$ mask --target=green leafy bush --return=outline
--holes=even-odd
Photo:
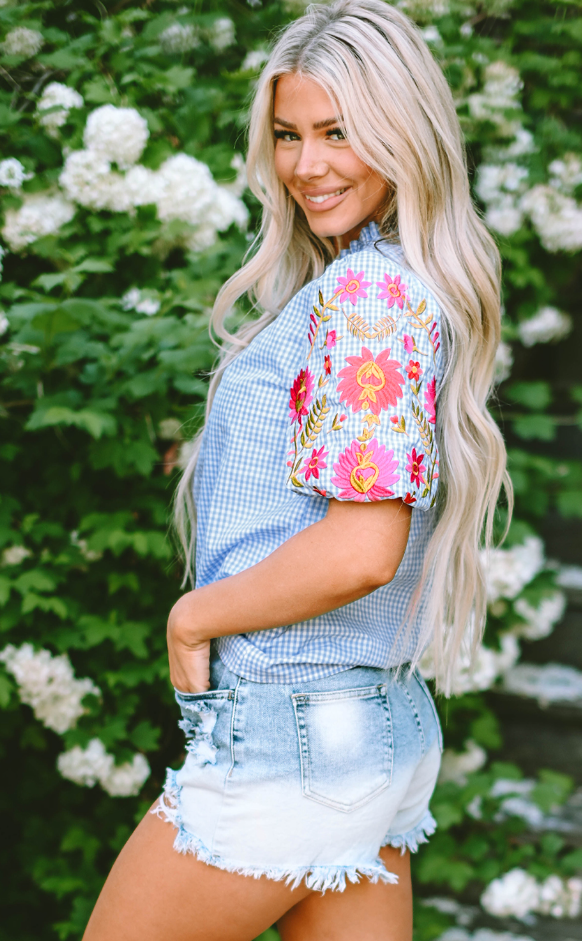
[[[112,859],[161,788],[165,766],[181,761],[182,737],[176,727],[165,652],[165,619],[180,590],[181,574],[166,532],[177,473],[203,413],[207,374],[215,355],[207,330],[209,311],[220,284],[239,266],[257,221],[257,205],[244,187],[244,131],[249,94],[273,31],[303,11],[302,2],[149,3],[4,2],[0,6],[3,65],[0,74],[0,191],[4,272],[0,288],[0,327],[2,495],[0,505],[0,621],[4,669],[0,675],[0,746],[5,761],[3,866],[4,936],[21,940],[79,937]],[[562,0],[491,0],[479,3],[408,0],[400,5],[416,18],[450,79],[469,146],[471,174],[488,223],[498,235],[505,265],[505,343],[499,358],[499,395],[492,407],[507,432],[518,511],[500,567],[513,571],[514,581],[492,581],[491,618],[481,665],[473,678],[461,670],[457,697],[443,707],[447,744],[460,751],[468,738],[487,751],[500,746],[499,730],[480,693],[515,662],[520,637],[539,632],[542,604],[550,631],[562,603],[535,532],[546,513],[582,517],[582,466],[569,457],[563,431],[582,424],[578,323],[579,251],[582,246],[582,135],[574,117],[580,72],[582,21],[579,4]],[[494,764],[441,784],[434,800],[440,831],[420,855],[415,872],[421,888],[480,892],[489,881],[517,865],[542,878],[553,872],[569,877],[582,863],[560,840],[519,841],[525,825],[515,815],[496,823],[495,780],[521,774]],[[566,797],[568,784],[545,775],[532,798],[545,807]],[[419,921],[427,940],[443,928],[443,917]]]

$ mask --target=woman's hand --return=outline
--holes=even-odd
[[[171,610],[167,628],[167,641],[171,683],[180,692],[195,693],[204,692],[210,688],[210,640],[197,638],[193,625],[191,597],[194,593],[190,592],[178,601]]]

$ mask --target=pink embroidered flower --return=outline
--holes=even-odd
[[[313,448],[311,457],[304,461],[304,465],[300,472],[305,474],[305,479],[306,481],[312,476],[319,480],[319,470],[327,467],[325,460],[329,452],[325,450],[323,445],[320,449]]]
[[[408,464],[406,467],[406,471],[410,473],[410,482],[415,483],[417,487],[420,487],[421,483],[426,483],[423,475],[426,469],[423,467],[424,455],[419,455],[414,447],[412,449],[412,454],[407,454]]]
[[[387,299],[387,305],[389,309],[396,303],[402,311],[405,298],[408,285],[401,283],[401,276],[397,275],[393,280],[386,272],[383,282],[377,282],[377,286],[382,289],[377,299]]]
[[[433,376],[432,380],[426,385],[424,396],[424,400],[425,408],[428,414],[428,419],[429,423],[435,424],[436,420],[436,377]]]
[[[416,500],[416,496],[411,495],[408,491],[406,495],[402,501],[406,504],[412,504],[417,501]]]
[[[420,362],[415,362],[411,359],[408,365],[407,370],[408,378],[411,380],[415,380],[418,382],[423,371],[420,367]]]
[[[393,496],[393,491],[389,489],[390,485],[399,480],[400,476],[395,473],[398,466],[398,460],[394,458],[393,450],[386,450],[385,445],[379,445],[375,438],[363,443],[356,440],[339,456],[338,462],[333,465],[335,475],[330,481],[340,489],[339,498],[362,502],[366,500],[374,501]]]
[[[370,286],[371,282],[364,281],[364,271],[354,274],[352,269],[347,268],[347,277],[338,277],[337,280],[343,290],[338,302],[342,303],[348,300],[355,306],[357,302],[357,297],[367,298],[368,294],[364,289]]]
[[[350,356],[345,359],[350,365],[339,371],[338,376],[341,380],[338,384],[339,398],[355,411],[369,410],[376,415],[383,409],[396,405],[397,399],[403,396],[401,386],[405,385],[405,379],[398,370],[402,365],[396,360],[390,359],[390,349],[382,350],[375,359],[371,351],[367,347],[362,347],[361,356]]]
[[[408,354],[412,354],[415,349],[415,345],[414,338],[404,333],[403,338],[403,342],[405,350]]]
[[[332,364],[331,357],[327,354],[324,358],[324,367],[326,375],[330,375],[332,368]]]
[[[336,330],[332,330],[327,332],[325,341],[325,345],[328,349],[332,349],[336,345],[337,339],[337,334]]]
[[[294,381],[290,390],[290,398],[289,402],[290,416],[291,424],[298,420],[300,427],[302,423],[302,416],[308,415],[308,407],[311,403],[314,383],[313,377],[308,368],[301,370]]]

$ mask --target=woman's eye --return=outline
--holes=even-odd
[[[279,130],[275,130],[274,135],[276,140],[280,140],[288,142],[294,141],[300,139],[298,135],[294,132],[290,131]]]
[[[346,136],[344,132],[339,128],[331,128],[327,133],[327,138],[333,140],[346,140]]]

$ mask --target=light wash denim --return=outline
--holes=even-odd
[[[318,680],[287,685],[256,683],[235,675],[214,655],[211,665],[211,691],[197,694],[176,693],[188,752],[184,766],[177,772],[169,769],[165,790],[154,812],[178,827],[174,848],[227,871],[280,880],[322,891],[345,888],[346,879],[356,883],[362,875],[373,881],[396,882],[398,878],[386,869],[378,854],[384,844],[414,851],[436,828],[428,807],[439,770],[442,740],[434,703],[419,673],[359,666]]]

